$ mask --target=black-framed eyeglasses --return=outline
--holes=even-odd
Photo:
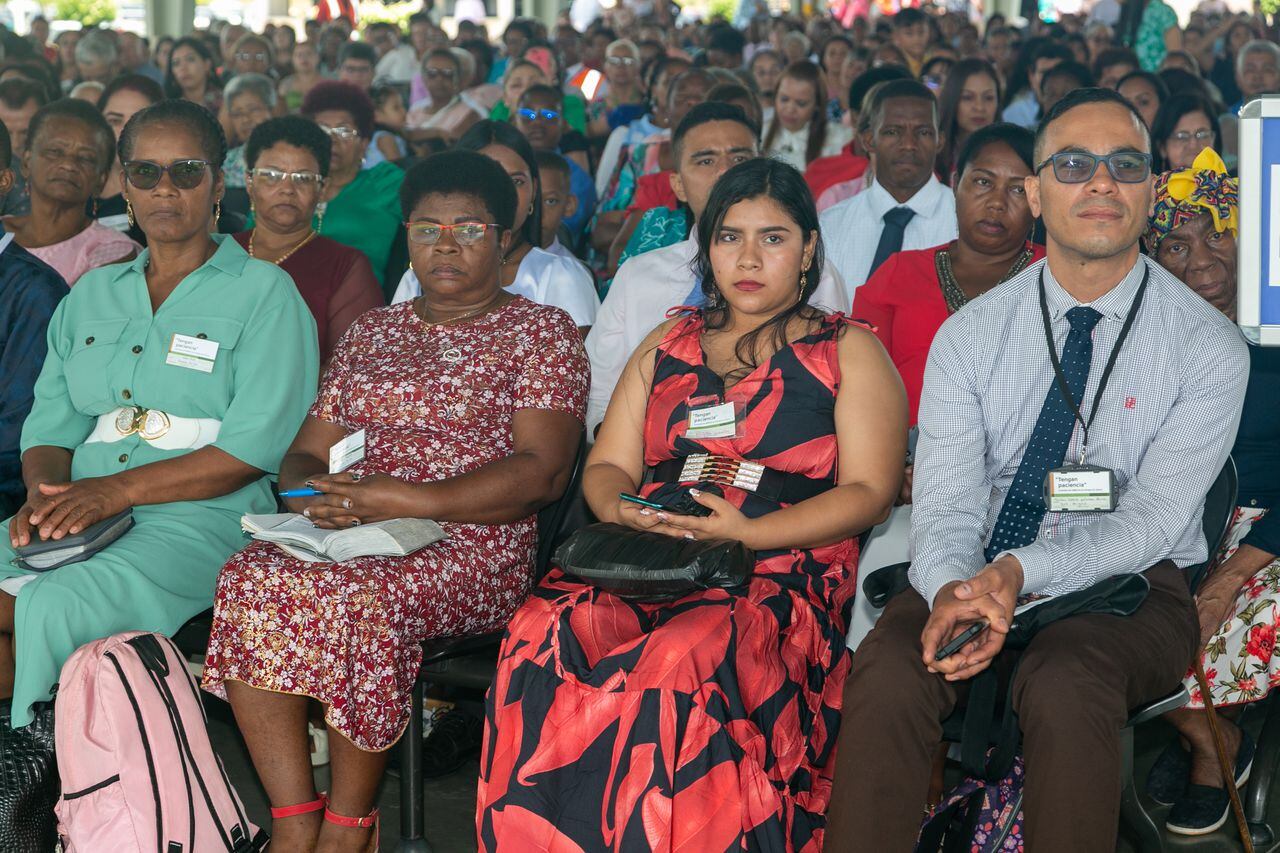
[[[424,77],[431,79],[442,78],[452,80],[456,77],[456,71],[453,69],[431,68],[427,68],[423,70]]]
[[[493,223],[480,223],[470,222],[447,225],[431,222],[418,221],[405,223],[409,240],[422,245],[436,245],[445,232],[450,232],[458,245],[463,246],[475,245],[482,241],[489,229],[501,229],[500,225]]]
[[[262,167],[250,170],[249,174],[256,179],[260,180],[266,187],[276,187],[287,180],[299,189],[317,189],[324,183],[324,177],[317,173],[305,171],[288,172],[271,168]]]
[[[174,186],[179,189],[187,190],[194,189],[200,185],[211,165],[209,161],[198,159],[185,159],[175,161],[167,165],[145,160],[131,160],[123,163],[123,171],[129,183],[139,189],[146,190],[152,189],[158,185],[163,176],[167,171]]]
[[[1071,184],[1087,182],[1092,179],[1100,163],[1105,163],[1112,178],[1121,183],[1140,183],[1150,178],[1152,158],[1150,154],[1133,151],[1121,151],[1106,155],[1097,155],[1087,152],[1066,151],[1057,153],[1044,160],[1034,169],[1037,175],[1052,162],[1055,177],[1060,183]]]
[[[517,113],[525,119],[529,121],[541,120],[549,122],[556,122],[560,117],[560,113],[554,110],[545,109],[537,110],[526,108],[520,108]]]

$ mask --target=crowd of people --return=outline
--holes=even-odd
[[[1229,787],[1248,779],[1255,745],[1229,712],[1218,720],[1235,778],[1224,780],[1204,707],[1257,703],[1279,679],[1280,501],[1280,350],[1249,345],[1236,327],[1239,107],[1280,89],[1276,25],[1208,3],[1182,21],[1163,0],[1144,0],[1029,22],[921,6],[873,16],[849,2],[804,19],[744,6],[737,21],[686,22],[667,7],[618,4],[588,25],[515,18],[499,33],[466,16],[443,22],[431,3],[400,26],[338,18],[250,31],[236,23],[156,41],[106,29],[0,36],[0,506],[10,534],[0,546],[0,691],[20,727],[45,708],[63,662],[82,644],[126,629],[169,633],[213,607],[202,687],[230,703],[272,807],[273,850],[351,851],[376,848],[378,785],[408,717],[424,639],[505,631],[495,684],[449,754],[482,751],[476,830],[480,849],[610,849],[909,850],[938,791],[942,721],[966,701],[972,679],[1013,659],[1003,645],[1018,604],[1141,573],[1150,591],[1131,616],[1075,616],[1048,626],[1021,652],[1011,690],[1026,762],[1025,843],[1040,851],[1113,849],[1120,809],[1120,731],[1130,710],[1187,682],[1191,703],[1167,716],[1178,732],[1145,781],[1175,833],[1205,835],[1226,821]],[[535,512],[563,495],[584,434],[590,448],[580,489],[596,520],[687,540],[740,540],[755,556],[748,582],[661,601],[623,599],[556,567],[534,585]],[[329,530],[403,517],[436,520],[448,538],[404,557],[368,557],[319,566],[242,535],[240,517],[282,506]],[[855,649],[846,642],[866,531],[910,511],[910,580]],[[88,559],[40,574],[13,565],[16,548],[77,533],[127,510],[134,527]],[[1238,503],[1221,544],[1202,534],[1204,497],[1230,457],[1239,473]],[[307,730],[318,702],[333,764],[330,790],[316,792]],[[1054,491],[1084,470],[1111,483],[1110,504],[1058,502]],[[329,449],[359,431],[365,455],[337,472]],[[945,659],[938,650],[980,619],[987,627]],[[1193,591],[1182,570],[1208,561],[1214,567]],[[1208,696],[1190,674],[1197,659],[1207,670]]]

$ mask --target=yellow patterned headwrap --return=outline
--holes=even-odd
[[[1154,211],[1145,236],[1145,242],[1148,252],[1154,254],[1169,232],[1206,211],[1213,216],[1215,230],[1219,232],[1230,230],[1234,237],[1238,231],[1238,179],[1229,177],[1223,159],[1211,148],[1206,146],[1197,157],[1190,168],[1175,172],[1165,172],[1156,178]]]

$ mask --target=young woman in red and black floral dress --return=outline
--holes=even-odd
[[[755,575],[744,589],[703,591],[664,604],[626,601],[553,571],[512,620],[489,697],[478,809],[480,849],[669,850],[816,850],[821,846],[844,680],[851,662],[845,643],[847,612],[856,588],[857,534],[884,518],[898,491],[905,451],[906,407],[901,381],[875,336],[838,315],[826,315],[806,305],[824,264],[816,210],[799,172],[775,160],[754,160],[731,169],[715,184],[699,227],[699,269],[708,307],[684,313],[656,329],[633,355],[610,406],[583,478],[586,498],[599,519],[680,537],[739,539],[756,551]],[[682,456],[710,453],[729,466],[748,460],[773,470],[810,496],[789,504],[722,483],[723,499],[706,489],[707,480],[677,484]],[[712,511],[706,518],[652,512],[619,500],[619,492],[644,493],[692,486],[694,499]],[[695,439],[686,434],[690,408],[728,403],[738,423],[732,437]],[[645,469],[657,466],[657,480],[641,486]]]

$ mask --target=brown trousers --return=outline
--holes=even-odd
[[[1029,853],[1114,851],[1121,789],[1120,732],[1132,709],[1174,690],[1197,652],[1199,632],[1195,607],[1181,572],[1166,561],[1144,572],[1151,585],[1149,596],[1132,616],[1079,616],[1056,622],[1041,631],[1022,655],[1011,691],[1023,734],[1023,753],[1026,763],[1024,836]],[[922,661],[921,632],[931,611],[918,593],[911,589],[895,597],[855,653],[845,693],[825,848],[830,853],[910,853],[918,833],[929,786],[934,752],[941,740],[942,722],[962,701],[965,686],[928,672]]]

